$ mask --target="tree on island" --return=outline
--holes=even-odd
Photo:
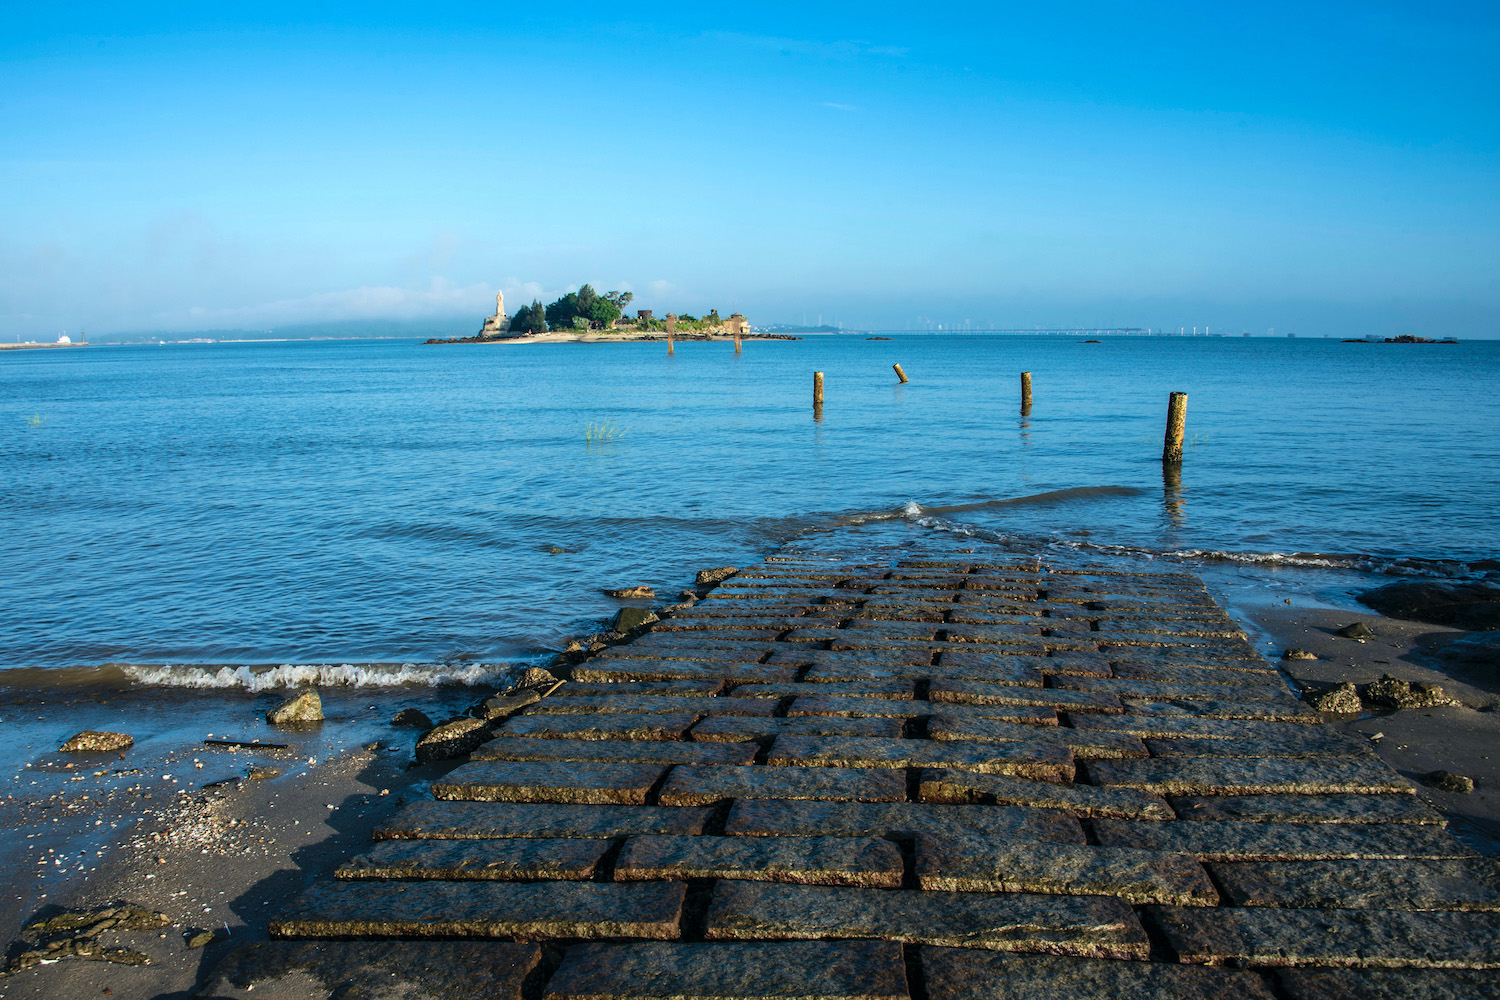
[[[586,283],[575,293],[568,293],[545,307],[545,319],[547,326],[553,329],[575,328],[577,320],[583,319],[590,328],[607,329],[623,315],[623,308],[633,297],[632,293],[611,291],[601,295]]]
[[[538,334],[546,332],[547,325],[544,307],[539,300],[534,300],[531,304],[520,307],[512,318],[510,324],[510,329],[528,334]]]

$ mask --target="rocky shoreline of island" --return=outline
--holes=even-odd
[[[729,333],[684,332],[662,333],[600,331],[561,331],[510,337],[491,337],[477,336],[457,338],[429,338],[424,344],[476,344],[609,343],[685,341],[735,341],[736,337]],[[746,333],[737,338],[741,341],[798,341],[805,338],[788,334]]]

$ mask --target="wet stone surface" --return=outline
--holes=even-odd
[[[775,737],[788,736],[837,736],[899,738],[903,730],[904,718],[808,716],[793,718],[767,718],[717,717],[706,719],[692,729],[691,740],[708,742],[733,742],[768,741]]]
[[[1173,797],[1169,800],[1180,818],[1188,820],[1250,822],[1275,821],[1309,823],[1401,823],[1446,826],[1446,819],[1412,795],[1398,793],[1381,795],[1329,794],[1313,796],[1303,795],[1238,795]]]
[[[1074,771],[1071,754],[1066,747],[1031,743],[973,743],[896,739],[892,740],[834,737],[799,737],[779,736],[767,757],[767,764],[777,766],[822,766],[848,768],[900,768],[928,766],[1023,776],[1044,781],[1070,781]]]
[[[432,783],[432,793],[437,799],[474,801],[644,805],[649,791],[666,771],[664,765],[534,761],[481,761],[462,765],[444,778]]]
[[[1168,758],[1122,761],[1092,761],[1085,763],[1090,781],[1101,785],[1129,787],[1161,794],[1184,795],[1215,794],[1294,794],[1411,792],[1411,785],[1381,761],[1322,759],[1242,759],[1216,758]]]
[[[757,750],[753,745],[733,743],[706,743],[662,741],[542,739],[501,739],[486,743],[471,754],[472,761],[579,761],[622,764],[631,763],[687,763],[745,765],[752,763]]]
[[[368,997],[450,998],[454,1000],[521,1000],[525,981],[542,960],[539,946],[532,944],[457,941],[441,942],[302,942],[280,941],[245,944],[230,953],[196,995],[211,998],[253,990],[275,997],[283,984],[299,992],[315,982],[331,996]]]
[[[698,714],[674,713],[658,715],[608,714],[574,715],[527,715],[510,718],[496,733],[497,738],[517,737],[558,738],[578,740],[684,740],[687,731],[702,717]]]
[[[777,706],[760,699],[729,697],[676,697],[660,695],[603,695],[594,697],[575,697],[560,699],[546,699],[526,710],[528,715],[616,713],[646,715],[701,713],[705,715],[737,715],[750,716],[771,715]]]
[[[1292,860],[1436,858],[1473,857],[1475,852],[1440,827],[1392,824],[1268,823],[1144,823],[1102,818],[1093,825],[1100,844],[1179,852],[1210,860]]]
[[[1015,892],[1076,894],[1118,897],[1132,903],[1170,903],[1183,906],[1215,906],[1220,897],[1202,866],[1195,859],[1181,854],[1120,848],[1040,843],[997,844],[992,839],[923,834],[916,837],[916,876],[921,888],[970,892]]]
[[[904,867],[900,851],[893,843],[879,839],[824,836],[758,837],[727,836],[723,837],[633,837],[626,843],[615,864],[615,881],[662,879],[716,878],[828,885],[900,888]]]
[[[396,816],[373,832],[376,839],[612,838],[635,834],[691,835],[701,832],[711,813],[707,808],[660,808],[613,805],[585,805],[434,801],[419,801],[405,806]]]
[[[580,881],[592,878],[601,859],[612,846],[612,841],[599,839],[515,839],[412,841],[387,840],[376,844],[368,853],[349,860],[338,868],[335,876],[341,879],[459,879]]]
[[[896,802],[905,800],[905,775],[899,772],[879,769],[852,769],[829,767],[727,767],[708,765],[681,765],[674,768],[660,792],[659,800],[662,805],[691,806],[708,805],[731,799],[808,799],[834,801]]]
[[[1125,788],[1106,788],[1084,785],[1065,786],[1004,776],[958,771],[926,770],[920,774],[919,797],[922,802],[947,803],[988,803],[1056,809],[1081,817],[1121,817],[1160,820],[1174,820],[1175,814],[1165,799],[1158,795]]]
[[[1500,973],[1487,970],[1445,970],[1407,969],[1395,970],[1355,969],[1286,969],[1276,974],[1289,1000],[1434,1000],[1438,998],[1461,998],[1465,1000],[1500,1000]]]
[[[1058,726],[1040,727],[1003,719],[946,716],[938,714],[929,719],[927,729],[929,738],[942,741],[1023,742],[1067,748],[1077,759],[1106,759],[1143,758],[1149,755],[1145,744],[1137,737],[1124,733],[1095,732]]]
[[[1500,874],[1492,862],[1476,860],[1343,860],[1294,863],[1215,863],[1208,868],[1235,906],[1267,906],[1297,908],[1347,908],[1389,910],[1500,910]]]
[[[1082,896],[1051,896],[798,886],[743,882],[716,883],[708,914],[707,937],[711,940],[866,938],[1010,951],[1032,951],[1124,958],[1144,958],[1150,949],[1145,933],[1131,908],[1118,899]]]
[[[547,985],[543,1000],[823,1000],[908,1000],[907,979],[900,945],[878,941],[798,941],[766,943],[626,944],[594,944],[571,946]]]
[[[403,882],[354,881],[317,883],[270,921],[270,936],[277,938],[354,937],[514,937],[523,939],[631,937],[664,940],[677,939],[686,884],[671,882],[604,884],[588,882],[547,882],[425,881]]]
[[[1253,972],[1195,968],[1160,963],[1109,961],[1036,955],[1000,955],[968,950],[924,947],[920,956],[930,1000],[1079,1000],[1085,998],[1120,1000],[1270,1000],[1275,996],[1260,976]]]
[[[1086,842],[1079,821],[1057,811],[999,806],[952,806],[902,802],[880,803],[755,800],[737,800],[726,819],[725,834],[740,836],[806,836],[910,838],[921,832],[983,836],[1004,840],[1040,840],[1081,844]]]

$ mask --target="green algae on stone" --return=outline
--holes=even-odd
[[[793,667],[757,663],[757,655],[745,654],[737,658],[709,659],[640,659],[616,656],[591,660],[574,667],[573,680],[591,683],[623,681],[628,682],[658,682],[674,680],[691,680],[736,681],[750,683],[796,680],[797,670]]]

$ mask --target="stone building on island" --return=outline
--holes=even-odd
[[[494,315],[486,318],[477,336],[481,339],[495,339],[507,337],[509,330],[509,320],[504,309],[503,290],[496,293],[496,310]]]

